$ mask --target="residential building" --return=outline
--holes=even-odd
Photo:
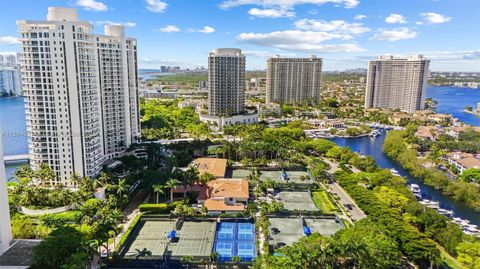
[[[233,212],[240,212],[244,210],[248,201],[249,195],[249,190],[248,181],[244,179],[219,179],[208,182],[209,194],[207,199],[205,200],[204,205],[208,210],[210,214]]]
[[[5,168],[4,163],[3,145],[0,139],[0,255],[8,249],[12,240],[12,233],[10,219],[10,211],[8,201],[7,184]]]
[[[220,129],[227,125],[236,124],[248,124],[258,122],[258,114],[254,111],[246,111],[245,106],[245,57],[240,49],[230,48],[219,48],[213,50],[209,55],[208,85],[209,89],[208,94],[209,105],[208,110],[208,115],[200,115],[200,120],[208,123]]]
[[[377,59],[369,62],[365,98],[365,108],[382,108],[399,109],[403,111],[411,113],[424,108],[425,92],[427,82],[429,66],[429,61],[421,55],[412,56],[407,58],[395,58],[389,54],[385,56],[381,56]]]
[[[227,159],[217,158],[209,158],[201,157],[203,158],[198,158],[193,161],[192,165],[198,169],[200,175],[207,173],[208,173],[212,175],[216,178],[221,178],[225,177],[227,166]]]
[[[208,61],[209,65],[208,79],[209,91],[209,116],[231,116],[241,114],[245,112],[245,102],[244,98],[245,80],[245,58],[240,49],[228,48],[220,48],[218,49],[214,49],[209,55]]]
[[[446,154],[446,159],[450,165],[452,165],[456,168],[459,173],[460,174],[469,169],[479,169],[480,167],[480,156],[478,155],[468,153],[460,152],[452,152]]]
[[[42,163],[47,163],[55,172],[57,177],[53,183],[69,184],[68,179],[74,174],[93,177],[97,175],[105,162],[122,154],[140,135],[138,101],[136,40],[124,37],[123,25],[105,25],[105,35],[92,34],[93,27],[90,22],[78,20],[76,10],[71,8],[49,7],[46,21],[21,20],[17,22],[22,50],[21,59],[24,93],[26,97],[26,111],[30,161],[33,168],[37,168]]]
[[[0,96],[5,95],[13,96],[14,95],[22,95],[21,76],[21,71],[19,66],[18,65],[14,67],[8,67],[0,66]]]
[[[449,127],[446,132],[446,134],[458,140],[461,132],[465,132],[470,130],[472,131],[479,132],[480,134],[480,127],[462,126],[457,126],[455,127]]]
[[[322,59],[313,55],[308,58],[284,58],[277,56],[268,59],[267,64],[266,103],[295,104],[315,104],[320,102],[321,98],[321,79]]]

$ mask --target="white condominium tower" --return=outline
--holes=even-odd
[[[269,103],[273,102],[283,104],[314,104],[319,102],[321,98],[321,79],[322,59],[313,55],[308,58],[284,58],[277,56],[268,59],[267,64],[266,102]]]
[[[422,55],[417,55],[406,58],[395,58],[390,55],[377,57],[378,59],[369,62],[365,98],[365,108],[382,108],[399,109],[403,111],[411,113],[424,108],[425,90],[428,78],[429,60],[425,59]]]
[[[81,176],[94,176],[99,173],[104,162],[123,153],[139,135],[139,123],[137,78],[136,39],[124,38],[124,30],[122,26],[114,25],[105,25],[105,35],[92,34],[92,25],[87,21],[78,21],[75,9],[69,8],[49,7],[46,21],[18,21],[22,51],[21,61],[24,93],[26,97],[27,128],[29,139],[29,152],[31,165],[35,168],[45,162],[55,171],[58,181],[65,183],[74,173]]]
[[[209,70],[208,74],[209,88],[209,116],[219,117],[237,115],[244,113],[245,109],[244,91],[245,87],[245,58],[240,49],[228,48],[220,48],[218,49],[214,49],[209,55],[208,64]]]

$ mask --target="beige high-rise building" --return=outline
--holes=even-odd
[[[380,108],[399,109],[403,111],[411,113],[424,108],[425,91],[427,83],[429,66],[429,60],[425,59],[422,55],[417,55],[405,58],[395,58],[390,55],[377,57],[379,58],[369,62],[365,98],[365,108]]]
[[[218,117],[238,115],[244,113],[245,109],[245,101],[244,97],[245,83],[245,57],[240,49],[230,48],[219,48],[213,50],[209,55],[208,59],[209,69],[208,73],[209,91],[209,116],[213,116]]]
[[[46,163],[55,171],[57,178],[54,183],[60,182],[66,184],[73,173],[82,176],[96,176],[100,171],[107,160],[121,155],[140,134],[139,126],[136,40],[124,37],[124,26],[110,25],[105,26],[105,35],[97,35],[92,33],[93,28],[89,21],[78,21],[76,9],[55,7],[49,7],[46,21],[18,21],[22,51],[21,56],[23,87],[26,98],[26,112],[30,163],[34,169],[42,163]]]
[[[321,101],[321,79],[322,59],[313,55],[308,58],[283,58],[278,56],[268,59],[267,64],[266,103],[295,104],[315,104]]]

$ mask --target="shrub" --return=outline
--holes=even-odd
[[[169,205],[164,203],[159,203],[161,204],[141,204],[139,207],[139,211],[143,213],[162,214],[166,213],[170,213],[171,209]]]
[[[137,225],[141,218],[142,214],[137,214],[135,218],[134,218],[125,232],[121,237],[118,243],[115,248],[115,251],[118,251],[125,243],[130,234],[134,229]]]
[[[83,214],[81,211],[68,211],[66,212],[54,214],[48,214],[40,216],[39,218],[46,226],[51,227],[59,227],[69,223],[79,223],[81,218],[82,218]]]

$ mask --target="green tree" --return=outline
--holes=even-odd
[[[164,188],[165,187],[159,184],[157,184],[152,186],[153,190],[153,191],[156,195],[156,202],[158,205],[159,201],[159,196],[160,194],[164,194],[165,193]]]
[[[480,243],[477,241],[473,242],[464,242],[460,243],[457,247],[458,256],[458,260],[470,269],[480,269]]]
[[[480,183],[480,168],[472,168],[465,171],[461,174],[459,178],[463,181],[465,182],[469,182]]]
[[[169,179],[165,184],[165,185],[170,191],[170,202],[173,202],[173,192],[174,188],[181,184],[181,182],[176,179]]]
[[[74,228],[69,226],[63,226],[53,231],[49,236],[33,249],[32,263],[31,268],[36,269],[52,268],[53,269],[59,268],[75,260],[75,262],[80,262],[77,255],[80,255],[87,259],[83,261],[86,263],[94,250],[92,246],[84,236],[83,234]]]
[[[210,181],[211,181],[215,179],[214,175],[213,175],[210,173],[206,172],[204,173],[200,176],[200,180],[201,184],[205,185],[206,184]]]

